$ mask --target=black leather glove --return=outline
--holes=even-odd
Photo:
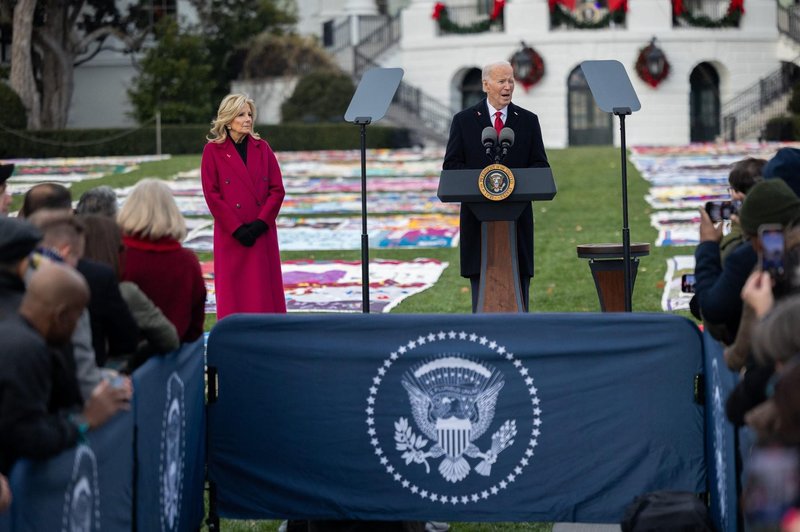
[[[266,233],[269,227],[266,223],[259,219],[255,220],[249,224],[246,224],[249,228],[251,234],[253,235],[254,239],[257,238],[263,234]]]
[[[233,236],[235,238],[245,247],[250,247],[254,245],[255,241],[255,237],[249,227],[249,224],[243,224],[234,231]]]

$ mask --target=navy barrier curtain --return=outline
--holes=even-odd
[[[128,532],[132,529],[133,469],[133,415],[127,411],[119,414],[107,424],[87,434],[85,442],[48,460],[42,461],[19,460],[11,470],[10,480],[14,500],[11,509],[11,529],[15,532],[65,531],[98,532]]]
[[[205,448],[204,344],[201,339],[168,355],[151,358],[133,374],[135,394],[135,420],[137,432],[136,461],[136,522],[138,530],[168,532],[198,530],[204,516],[203,499]]]
[[[737,532],[737,490],[738,478],[736,468],[736,452],[734,428],[727,418],[725,411],[725,402],[738,381],[738,374],[728,369],[723,357],[723,346],[705,331],[703,339],[705,347],[705,368],[706,442],[710,497],[710,513],[719,532]]]
[[[676,315],[620,314],[520,315],[420,315],[232,316],[216,324],[209,338],[207,361],[218,373],[218,399],[209,405],[209,478],[216,485],[219,515],[231,518],[308,518],[312,519],[619,522],[626,506],[639,494],[666,489],[704,493],[707,488],[704,449],[704,411],[695,399],[695,377],[702,372],[703,341],[694,323]]]

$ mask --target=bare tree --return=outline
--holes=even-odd
[[[12,53],[10,79],[10,85],[20,97],[26,110],[29,129],[37,129],[41,128],[40,113],[40,98],[36,86],[33,69],[32,57],[32,39],[33,17],[36,6],[36,0],[19,0],[13,10],[13,20]]]
[[[28,128],[33,129],[60,129],[66,126],[74,85],[74,67],[91,59],[103,50],[112,49],[127,53],[137,50],[150,29],[152,21],[143,7],[147,2],[136,2],[128,5],[128,12],[124,14],[120,11],[115,0],[40,0],[38,4],[36,0],[17,0],[14,9],[10,84],[20,96],[28,112]]]

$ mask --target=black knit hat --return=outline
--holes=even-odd
[[[740,223],[744,232],[755,236],[758,232],[758,227],[763,224],[781,224],[786,226],[800,217],[800,200],[786,183],[780,179],[770,179],[758,183],[751,189],[745,198],[740,213]]]
[[[12,174],[14,170],[15,166],[14,164],[0,164],[0,185],[6,182],[6,181]]]
[[[9,217],[0,217],[0,263],[4,263],[8,264],[17,262],[29,254],[41,240],[43,236],[42,232],[30,223],[21,219]]]

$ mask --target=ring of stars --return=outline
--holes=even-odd
[[[385,359],[373,378],[367,399],[366,417],[367,433],[376,456],[388,474],[404,488],[428,501],[453,505],[475,503],[490,497],[509,487],[523,471],[534,455],[534,449],[537,445],[542,422],[540,402],[534,380],[529,374],[529,370],[510,352],[496,342],[474,333],[450,331],[429,332],[401,345]],[[390,462],[380,444],[375,427],[374,407],[379,389],[385,375],[395,361],[407,353],[420,346],[440,341],[453,341],[451,340],[465,341],[478,344],[487,348],[511,363],[519,373],[525,384],[530,397],[533,422],[526,449],[516,466],[512,471],[497,483],[482,491],[458,496],[441,494],[424,489],[405,478]],[[518,434],[517,438],[524,438],[525,434]]]

